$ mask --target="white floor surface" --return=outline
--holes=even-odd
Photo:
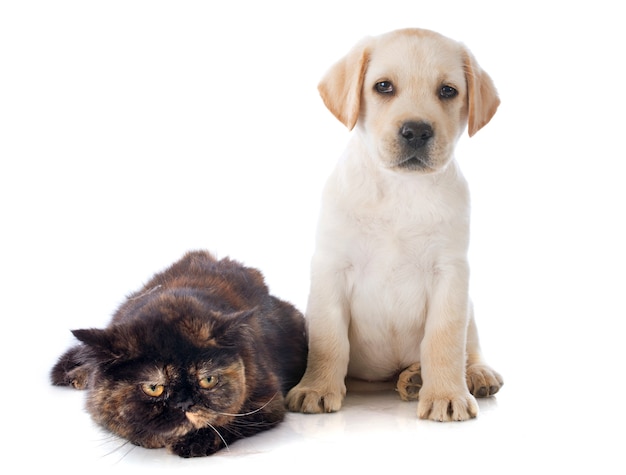
[[[497,398],[480,400],[480,415],[476,420],[460,423],[440,423],[418,420],[415,415],[415,403],[402,402],[389,385],[356,383],[351,386],[343,409],[337,413],[320,415],[289,414],[285,422],[273,430],[234,443],[228,448],[208,458],[181,459],[161,449],[150,450],[132,446],[99,430],[81,409],[82,395],[75,391],[54,388],[45,390],[46,426],[26,432],[40,443],[36,454],[28,455],[33,446],[13,447],[25,465],[36,465],[45,460],[46,465],[77,470],[81,467],[101,468],[112,467],[119,473],[180,468],[192,473],[221,469],[234,470],[239,473],[260,468],[278,473],[291,473],[295,468],[302,473],[326,472],[338,466],[363,473],[375,473],[399,471],[449,474],[464,473],[478,474],[493,471],[512,473],[623,473],[623,417],[602,417],[596,410],[584,411],[589,402],[573,384],[567,395],[551,388],[533,390],[526,385],[512,382]],[[509,381],[520,375],[508,373]]]

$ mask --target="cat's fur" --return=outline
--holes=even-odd
[[[273,427],[283,419],[285,413],[284,394],[300,380],[306,366],[307,340],[303,316],[293,306],[270,295],[260,272],[229,259],[217,260],[207,252],[198,251],[189,253],[165,271],[157,274],[139,291],[129,296],[116,312],[108,328],[73,330],[80,343],[63,354],[51,372],[52,383],[88,390],[87,409],[95,421],[112,432],[138,445],[150,448],[165,447],[183,457],[210,455],[234,441]]]

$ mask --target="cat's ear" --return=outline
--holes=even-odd
[[[228,320],[232,323],[242,324],[246,324],[252,319],[258,309],[255,307],[254,309],[248,310],[233,312],[227,315]]]
[[[119,344],[117,335],[109,329],[81,329],[77,330],[72,330],[72,334],[80,341],[92,350],[91,353],[100,360],[113,360],[124,356],[126,352],[123,346]]]
[[[229,313],[219,312],[214,312],[210,315],[189,315],[178,323],[180,329],[187,339],[195,345],[199,347],[217,347],[232,346],[240,340],[242,333],[249,325],[248,323],[254,314],[254,310],[248,310]]]
[[[241,343],[242,339],[252,338],[253,332],[251,322],[255,315],[256,309],[240,311],[223,315],[217,321],[218,323],[213,326],[212,331],[215,338],[219,345],[230,346]]]

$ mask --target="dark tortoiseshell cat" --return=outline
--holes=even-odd
[[[51,372],[52,383],[88,390],[87,409],[97,423],[137,445],[149,448],[165,447],[183,457],[210,455],[234,441],[273,427],[285,417],[284,394],[300,380],[306,366],[307,341],[303,316],[293,306],[270,295],[260,272],[229,259],[216,260],[209,252],[190,252],[165,271],[156,275],[139,291],[129,296],[116,312],[108,328],[76,330],[72,332],[81,343],[63,354]]]

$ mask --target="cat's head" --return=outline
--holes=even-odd
[[[105,329],[85,329],[72,332],[84,344],[88,355],[87,364],[92,368],[89,383],[88,410],[96,421],[110,430],[136,444],[146,447],[162,447],[193,430],[223,425],[238,414],[247,396],[245,358],[241,351],[252,337],[248,324],[253,312],[219,313],[202,308],[190,297],[170,296],[140,311],[145,314],[129,323],[115,324]]]

